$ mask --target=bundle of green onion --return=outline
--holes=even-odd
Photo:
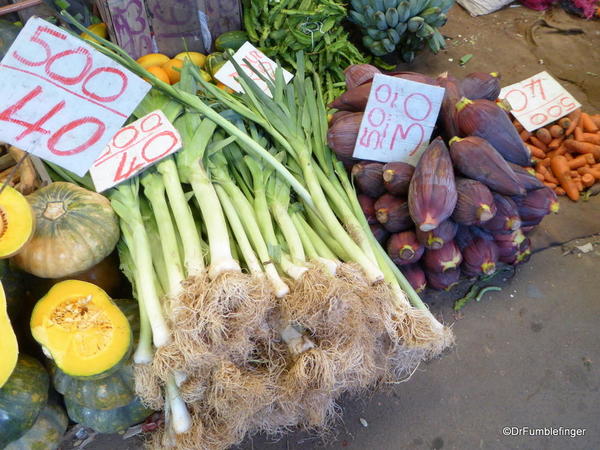
[[[140,67],[119,48],[103,40],[98,49],[151,82],[155,88],[135,111],[138,117],[160,108],[181,133],[184,148],[142,175],[119,186],[109,196],[120,219],[124,238],[120,246],[123,268],[132,281],[140,307],[142,327],[136,354],[138,394],[150,405],[166,408],[167,426],[159,445],[183,448],[225,448],[240,441],[248,432],[279,432],[293,426],[324,427],[334,415],[336,399],[344,392],[360,392],[382,381],[399,379],[412,373],[421,360],[438,354],[451,343],[451,334],[431,314],[371,234],[345,169],[326,145],[327,119],[319,77],[306,77],[303,54],[298,54],[294,81],[286,86],[280,67],[267,95],[238,67],[245,93],[233,96],[205,82],[190,64],[184,66],[178,86],[167,86]]]

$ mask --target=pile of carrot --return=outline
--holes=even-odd
[[[600,114],[590,115],[578,109],[567,116],[532,133],[526,131],[517,120],[513,122],[523,140],[528,146],[535,162],[535,176],[547,186],[553,189],[557,195],[567,196],[574,201],[578,201],[581,192],[600,181]]]

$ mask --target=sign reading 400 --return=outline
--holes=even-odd
[[[44,159],[57,164],[79,175],[84,175],[107,143],[119,129],[148,91],[150,85],[79,39],[41,19],[35,17],[29,20],[0,63],[0,141],[8,142]]]

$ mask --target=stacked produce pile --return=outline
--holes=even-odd
[[[105,197],[70,183],[56,182],[37,190],[26,197],[7,185],[0,194],[0,212],[4,220],[0,236],[0,258],[9,258],[0,260],[0,353],[3,359],[0,368],[0,445],[9,449],[30,448],[56,449],[67,427],[68,419],[99,432],[117,433],[144,420],[153,412],[143,405],[135,393],[131,352],[140,329],[136,301],[119,299],[116,304],[100,286],[115,293],[120,283],[117,262],[109,256],[113,251],[119,238],[118,220]],[[48,393],[48,375],[40,362],[26,355],[24,351],[43,354],[53,376],[53,386],[64,398],[66,413],[59,404],[56,392]],[[30,306],[31,295],[35,295],[33,311]],[[41,345],[32,347],[31,337]],[[31,291],[43,292],[40,298]]]
[[[387,249],[389,255],[419,292],[427,286],[437,289],[449,289],[456,284],[461,276],[476,277],[495,273],[498,263],[517,264],[526,261],[531,252],[530,241],[524,234],[540,223],[545,215],[559,210],[555,193],[533,175],[531,155],[512,124],[503,104],[497,103],[500,86],[498,74],[473,73],[459,81],[446,74],[436,80],[421,74],[407,72],[390,74],[397,77],[446,87],[438,125],[438,135],[423,154],[416,168],[404,163],[353,162],[352,155],[371,87],[371,80],[378,70],[372,66],[360,65],[346,70],[348,90],[330,105],[339,110],[333,115],[328,134],[328,144],[351,170],[355,183],[360,193],[361,206],[375,236]]]
[[[350,40],[348,32],[344,29],[343,24],[348,14],[344,2],[337,0],[304,0],[300,2],[283,0],[279,2],[243,0],[244,25],[250,41],[268,56],[281,63],[294,73],[296,68],[296,51],[304,51],[306,56],[306,70],[318,74],[321,80],[325,100],[329,102],[342,91],[340,85],[344,80],[343,67],[368,61]]]
[[[373,54],[377,56],[382,56],[398,52],[403,61],[408,63],[412,62],[417,52],[427,45],[432,52],[436,53],[445,48],[445,40],[439,29],[447,22],[447,13],[454,4],[454,0],[352,0],[348,19],[359,27],[363,36],[362,41],[365,47]]]
[[[104,44],[96,47],[156,86],[134,112],[138,117],[160,108],[183,136],[183,150],[109,192],[110,204],[119,218],[121,237],[118,247],[123,271],[130,280],[140,308],[139,339],[133,355],[137,393],[146,407],[165,410],[165,431],[156,435],[156,445],[183,448],[224,448],[240,441],[246,434],[261,431],[278,433],[293,426],[326,428],[336,416],[336,401],[341,394],[362,392],[382,382],[408,377],[422,360],[437,355],[452,342],[451,333],[434,318],[383,249],[374,241],[344,167],[326,146],[327,116],[319,76],[306,76],[304,56],[298,53],[294,81],[286,86],[279,67],[269,97],[237,66],[246,95],[232,95],[208,82],[190,61],[184,62],[177,84],[167,84],[132,60],[119,48],[93,35]],[[120,330],[126,328],[118,312],[103,295],[82,290],[74,310],[85,307],[89,298],[94,299],[94,311],[103,307],[101,317]],[[94,370],[105,376],[126,359],[120,333],[113,333],[110,355],[104,351]],[[57,339],[43,320],[32,330],[46,348]],[[46,298],[47,308],[38,310],[44,317],[57,306]],[[87,182],[62,171],[62,176],[85,186]],[[57,366],[65,373],[59,354],[53,355]],[[71,318],[72,307],[60,314]],[[79,411],[89,407],[78,403]]]
[[[565,117],[555,122],[530,133],[523,129],[518,120],[513,122],[522,139],[526,142],[534,158],[535,164],[535,176],[560,196],[567,196],[574,201],[578,201],[582,192],[600,181],[600,115],[591,116],[578,109]]]

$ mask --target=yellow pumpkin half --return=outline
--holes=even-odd
[[[25,197],[12,187],[7,185],[0,195],[0,258],[6,258],[15,254],[29,241],[33,234],[35,222],[35,217],[29,203]]]
[[[0,281],[0,368],[0,389],[11,375],[16,365],[18,357],[18,346],[17,339],[8,316],[6,298],[2,284]]]
[[[104,291],[94,284],[77,280],[67,280],[54,285],[44,297],[37,302],[32,313],[30,325],[33,337],[42,345],[46,354],[51,357],[59,368],[69,375],[77,377],[94,377],[107,374],[119,367],[121,361],[128,357],[132,342],[132,335],[129,322],[126,317]]]

